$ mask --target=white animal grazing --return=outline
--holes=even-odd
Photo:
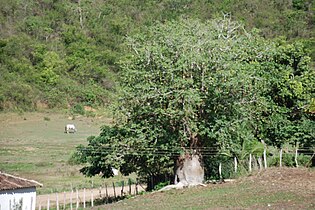
[[[65,133],[73,133],[77,132],[77,130],[74,124],[67,124],[65,127]]]

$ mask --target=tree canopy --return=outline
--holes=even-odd
[[[208,163],[210,155],[223,154],[237,156],[240,160],[248,153],[261,156],[262,140],[268,145],[280,147],[285,143],[309,146],[314,145],[314,116],[309,110],[313,103],[315,78],[314,71],[309,66],[310,58],[303,42],[288,43],[284,39],[268,40],[260,36],[255,30],[247,31],[242,24],[231,20],[229,16],[204,22],[197,19],[182,18],[181,20],[158,23],[135,35],[127,38],[126,43],[131,52],[121,60],[120,84],[121,88],[119,99],[115,107],[115,126],[103,126],[100,136],[89,138],[87,147],[82,145],[77,148],[77,159],[88,164],[80,171],[87,175],[101,174],[105,177],[112,176],[111,167],[117,167],[124,175],[136,171],[141,178],[155,177],[157,181],[174,173],[175,162],[182,155],[198,154],[203,158],[203,162]],[[206,175],[211,175],[211,165],[205,163]]]

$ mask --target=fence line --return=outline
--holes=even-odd
[[[257,157],[258,158],[257,161],[255,156],[254,156],[251,154],[248,155],[248,170],[250,173],[253,169],[257,170],[255,169],[259,168],[260,171],[261,170],[263,166],[262,162],[264,162],[264,166],[265,170],[268,166],[267,161],[267,150],[265,146],[262,157]],[[294,155],[294,157],[295,167],[299,167],[298,157],[300,149],[297,146],[295,149],[290,151],[290,150],[287,149],[285,153],[288,154]],[[284,150],[281,148],[279,152],[279,166],[282,167],[283,165],[283,156]],[[237,157],[234,157],[234,173],[237,173],[238,169],[238,161]],[[219,166],[219,176],[221,180],[222,172],[222,164],[220,161]],[[314,158],[315,152],[313,152],[311,158],[312,160],[313,156]],[[305,154],[303,152],[299,154]],[[307,153],[307,155],[310,155],[310,153]],[[263,161],[262,159],[263,156]],[[258,166],[257,165],[258,162]]]
[[[107,203],[111,200],[115,200],[124,196],[128,194],[131,195],[133,194],[136,195],[141,191],[146,190],[138,182],[138,179],[135,184],[131,184],[130,178],[127,183],[128,187],[126,186],[124,181],[121,182],[120,197],[118,195],[120,194],[115,191],[117,187],[113,181],[112,183],[112,187],[108,187],[107,183],[102,187],[90,190],[90,197],[86,195],[86,187],[82,190],[76,189],[76,196],[74,197],[74,192],[72,188],[70,192],[57,193],[54,200],[49,194],[46,199],[41,199],[41,197],[46,195],[38,195],[36,204],[37,204],[36,208],[40,210],[43,209],[48,209],[52,207],[56,208],[58,210],[61,206],[63,210],[69,208],[72,210],[74,203],[76,209],[81,207],[86,208],[88,202],[93,208],[95,199],[103,199]],[[265,146],[262,157],[256,157],[249,153],[248,160],[248,171],[251,172],[254,170],[261,170],[268,167],[267,160],[267,148],[265,144]],[[297,146],[294,151],[284,150],[281,148],[279,152],[279,166],[282,167],[283,165],[283,153],[290,154],[294,154],[294,160],[296,167],[299,167],[298,158],[298,152],[299,150]],[[237,157],[234,157],[234,173],[238,173],[238,167],[239,163]],[[222,163],[220,162],[218,167],[220,182],[225,178],[222,175]],[[63,203],[58,199],[63,195]],[[137,187],[140,185],[141,188]],[[92,185],[93,188],[93,182]]]
[[[138,183],[134,184],[130,181],[128,181],[129,188],[125,188],[122,180],[120,187],[115,186],[114,181],[112,184],[113,188],[108,188],[106,183],[105,186],[97,188],[90,188],[90,196],[87,196],[88,191],[85,188],[80,190],[78,189],[74,192],[73,188],[70,192],[57,193],[54,197],[50,196],[53,194],[45,195],[37,195],[37,204],[36,208],[41,210],[53,208],[58,209],[70,209],[87,208],[89,203],[89,206],[93,207],[96,199],[103,199],[107,203],[113,200],[119,199],[126,195],[136,195],[140,192],[145,190],[143,187],[139,188]],[[120,188],[120,194],[118,197],[116,192],[116,188]],[[63,202],[60,202],[58,198],[62,196],[63,193]],[[134,194],[131,193],[134,192]]]

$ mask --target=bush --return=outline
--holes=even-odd
[[[50,118],[45,116],[44,119],[44,121],[50,121],[51,119]]]
[[[312,157],[309,155],[299,154],[297,160],[299,165],[306,167],[308,167],[308,165],[311,161]]]
[[[47,92],[45,97],[49,108],[57,108],[55,107],[62,108],[66,108],[67,106],[67,98],[65,94],[57,89],[55,89],[55,88]]]
[[[295,156],[295,154],[291,153],[284,153],[282,157],[282,166],[292,167],[296,167]],[[302,154],[299,154],[297,158],[298,165],[306,167],[307,165],[311,160],[311,156]],[[268,161],[268,165],[271,166],[280,166],[280,156],[278,155],[270,157],[269,157]]]
[[[35,90],[29,85],[17,82],[12,82],[2,89],[5,91],[2,94],[2,103],[3,109],[13,109],[17,110],[17,109],[25,111],[31,111],[35,110],[36,106],[36,102],[37,96],[36,90]],[[6,105],[10,105],[7,108]]]
[[[85,113],[84,106],[80,104],[76,104],[73,108],[72,106],[71,113],[73,114],[77,114],[84,115]]]
[[[92,111],[86,111],[85,114],[87,117],[94,117],[97,115]]]

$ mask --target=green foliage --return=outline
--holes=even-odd
[[[216,178],[215,170],[220,161],[229,162],[231,157],[237,157],[242,169],[246,167],[249,154],[257,158],[263,154],[264,146],[262,139],[269,145],[279,147],[285,143],[294,145],[298,142],[302,146],[313,145],[314,123],[303,108],[314,94],[308,85],[313,85],[312,70],[309,66],[309,58],[303,42],[289,43],[282,39],[271,41],[266,40],[259,36],[255,30],[250,33],[245,31],[242,25],[225,16],[222,18],[204,22],[192,19],[183,19],[156,24],[143,30],[143,32],[128,38],[126,45],[130,47],[131,52],[122,60],[120,78],[121,92],[119,102],[115,108],[117,115],[115,116],[116,124],[112,127],[104,127],[100,136],[89,140],[88,146],[78,148],[82,160],[88,164],[80,171],[89,176],[100,173],[111,177],[110,167],[117,167],[125,175],[135,172],[150,183],[150,176],[157,183],[164,182],[163,178],[173,174],[174,162],[180,154],[190,153],[194,150],[204,156],[206,176]],[[224,169],[224,176],[232,176],[232,169]],[[211,159],[205,158],[209,155],[221,154]]]
[[[284,153],[282,159],[282,166],[292,167],[296,167],[295,156],[295,154],[291,153]],[[309,155],[299,154],[297,157],[297,161],[300,167],[308,167],[311,160],[311,158]],[[271,166],[280,166],[280,157],[278,156],[272,156],[268,161],[268,165]]]
[[[66,94],[58,89],[56,88],[52,88],[47,91],[47,92],[44,97],[43,97],[47,104],[49,108],[66,108],[67,106],[67,100],[65,96]]]
[[[5,110],[9,109],[16,110],[16,109],[21,110],[33,111],[34,105],[36,102],[37,93],[36,89],[35,92],[30,85],[26,84],[21,84],[17,81],[2,86],[2,90],[0,89],[2,93],[1,96],[0,107]]]
[[[313,26],[313,3],[308,0],[280,1],[224,0],[172,1],[168,0],[130,1],[123,0],[95,1],[21,1],[0,1],[0,36],[0,110],[36,110],[38,102],[46,103],[50,108],[71,108],[73,113],[85,113],[75,105],[105,106],[112,103],[117,105],[115,111],[119,116],[115,118],[116,127],[108,128],[111,134],[103,134],[96,140],[138,148],[134,151],[125,150],[109,155],[108,159],[121,161],[118,165],[127,174],[136,170],[142,177],[154,176],[159,180],[164,175],[173,173],[173,165],[177,155],[201,146],[214,149],[229,156],[237,156],[242,162],[249,153],[261,154],[261,139],[269,145],[280,147],[285,143],[296,144],[307,147],[314,145],[314,108],[315,72],[311,67],[314,53]],[[106,174],[110,165],[117,164],[112,162],[103,163],[101,159],[103,169],[85,168],[84,172],[89,175],[102,171]],[[161,151],[168,153],[163,157],[153,156]],[[266,40],[267,38],[281,37],[275,40]],[[84,155],[93,156],[90,152]],[[91,165],[96,164],[90,159]],[[144,156],[140,151],[145,150]],[[141,158],[134,158],[141,154]]]
[[[92,111],[85,111],[85,116],[90,117],[95,117],[96,115],[96,113]]]
[[[0,19],[1,29],[0,51],[1,77],[7,78],[12,76],[17,77],[22,84],[30,86],[33,91],[39,91],[39,100],[48,102],[51,107],[64,107],[78,103],[86,103],[101,106],[106,105],[115,98],[117,88],[116,83],[116,73],[120,71],[119,61],[129,52],[124,44],[125,37],[140,32],[147,26],[155,25],[155,21],[163,21],[176,20],[182,17],[199,19],[203,22],[225,14],[232,14],[234,19],[242,21],[246,29],[257,28],[264,37],[271,38],[279,36],[286,36],[289,40],[302,39],[306,41],[314,59],[313,21],[313,4],[310,0],[278,1],[256,1],[248,0],[242,1],[230,0],[220,1],[216,0],[180,1],[169,0],[153,1],[128,1],[124,0],[94,1],[85,0],[77,1],[39,1],[31,0],[26,2],[18,0],[1,1]],[[289,81],[290,73],[284,75],[282,85],[281,100],[288,102],[286,96],[301,96],[303,89],[301,85],[304,81]],[[51,100],[50,92],[53,86],[66,99],[52,102],[46,100]],[[74,94],[66,89],[65,84],[69,83],[76,85]],[[2,101],[17,106],[17,102],[12,99],[2,97]],[[90,87],[89,93],[84,92],[86,85],[91,83],[91,79],[94,85]],[[4,83],[10,83],[11,80],[4,79]],[[90,91],[98,93],[91,95]],[[1,109],[8,109],[7,105]],[[34,105],[31,109],[37,109]],[[314,85],[309,87],[314,89]]]
[[[73,114],[77,114],[84,115],[85,113],[84,107],[80,104],[78,104],[74,105],[71,109],[71,113]]]

